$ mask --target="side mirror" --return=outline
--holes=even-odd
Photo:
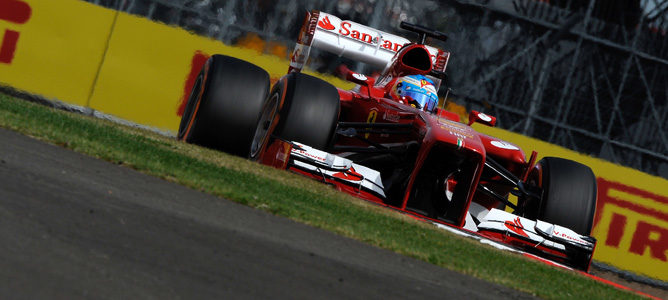
[[[486,125],[492,127],[494,127],[496,123],[496,117],[490,116],[486,114],[476,111],[472,110],[469,114],[469,121],[468,125],[470,126],[474,123],[478,123]]]
[[[347,72],[346,76],[346,80],[347,80],[354,83],[359,84],[363,86],[373,86],[375,83],[375,78],[371,77],[367,77],[366,75],[349,71],[351,72]]]

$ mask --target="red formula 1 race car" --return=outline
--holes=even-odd
[[[255,160],[261,163],[296,172],[332,185],[342,191],[430,222],[449,227],[581,270],[588,271],[596,241],[590,236],[597,199],[596,181],[591,169],[581,164],[560,158],[546,157],[536,163],[536,151],[528,159],[518,146],[475,131],[469,126],[474,122],[494,126],[496,118],[482,113],[471,111],[468,125],[459,122],[459,116],[437,107],[438,92],[450,56],[448,52],[424,44],[426,37],[445,40],[445,34],[417,25],[402,23],[401,28],[420,34],[418,43],[318,11],[308,12],[293,54],[289,70],[270,90],[269,73],[251,63],[227,56],[214,55],[204,65],[192,89],[178,132],[179,139]],[[347,71],[346,78],[358,86],[351,91],[338,89],[325,81],[300,73],[312,46],[385,69],[378,79]],[[517,197],[517,204],[508,200],[511,194]]]

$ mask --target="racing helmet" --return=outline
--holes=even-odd
[[[407,104],[428,112],[433,112],[438,103],[438,96],[433,81],[424,75],[410,75],[408,76],[400,77],[395,83],[391,90],[392,97],[398,100],[408,100]]]

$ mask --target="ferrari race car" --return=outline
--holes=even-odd
[[[590,168],[576,162],[554,157],[546,157],[537,162],[535,150],[529,157],[516,145],[475,131],[471,126],[474,122],[494,127],[496,118],[476,111],[470,113],[468,124],[460,123],[459,116],[438,107],[439,95],[450,53],[425,44],[426,37],[445,41],[446,34],[417,25],[402,23],[401,28],[417,33],[420,39],[416,42],[317,11],[307,12],[287,73],[270,88],[270,78],[267,72],[249,62],[215,54],[204,65],[195,82],[180,123],[178,139],[212,148],[301,174],[331,185],[347,193],[423,220],[450,227],[580,270],[588,271],[596,241],[590,236],[597,199],[596,179]],[[385,69],[376,79],[346,69],[345,78],[358,85],[352,90],[342,90],[320,79],[300,73],[313,47]],[[518,201],[509,201],[512,194]]]

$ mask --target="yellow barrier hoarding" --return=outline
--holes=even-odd
[[[228,46],[216,41],[195,35],[182,29],[153,22],[144,18],[116,12],[77,0],[50,1],[0,0],[0,34],[4,32],[0,52],[0,83],[33,93],[78,105],[85,105],[108,114],[138,123],[175,132],[179,123],[179,110],[200,67],[211,54],[220,53],[249,61],[267,70],[274,80],[287,72],[288,62],[275,56],[261,54],[253,50]],[[496,128],[474,125],[480,131],[517,144],[527,151],[536,150],[540,156],[554,156],[572,159],[590,166],[598,177],[599,189],[599,201],[593,233],[599,242],[593,258],[621,269],[668,281],[668,263],[666,259],[668,248],[668,181],[663,179],[574,152],[554,145]],[[340,87],[348,88],[352,85],[330,77],[317,75]],[[8,13],[7,3],[11,3],[12,14]]]
[[[0,84],[9,86],[49,98],[54,98],[78,105],[86,105],[106,48],[106,44],[116,12],[81,1],[23,0],[2,0],[0,4],[0,58]]]
[[[195,35],[177,27],[172,27],[150,21],[142,17],[120,14],[118,18],[109,44],[109,48],[90,104],[92,108],[135,122],[176,132],[180,119],[179,108],[189,85],[185,84],[188,79],[194,79],[207,57],[213,54],[221,54],[240,58],[251,62],[268,71],[271,77],[276,78],[286,74],[289,65],[287,61],[271,55],[265,55],[249,49],[227,46],[218,41]]]
[[[668,248],[668,198],[665,194],[665,189],[668,185],[665,181],[658,184],[663,184],[663,191],[661,191],[661,185],[655,186],[651,189],[645,190],[626,184],[624,180],[617,182],[611,181],[606,177],[600,176],[598,180],[599,201],[596,222],[593,234],[599,241],[594,258],[625,270],[629,270],[668,281],[668,264],[667,260]],[[657,190],[665,195],[652,193],[647,190]]]
[[[590,166],[597,177],[598,185],[598,202],[594,226],[592,234],[598,241],[594,255],[594,259],[619,268],[662,280],[668,282],[668,180],[632,169],[624,167],[535,139],[499,129],[476,124],[474,128],[481,132],[506,140],[511,141],[527,151],[535,150],[539,153],[539,157],[552,156],[568,158]]]

